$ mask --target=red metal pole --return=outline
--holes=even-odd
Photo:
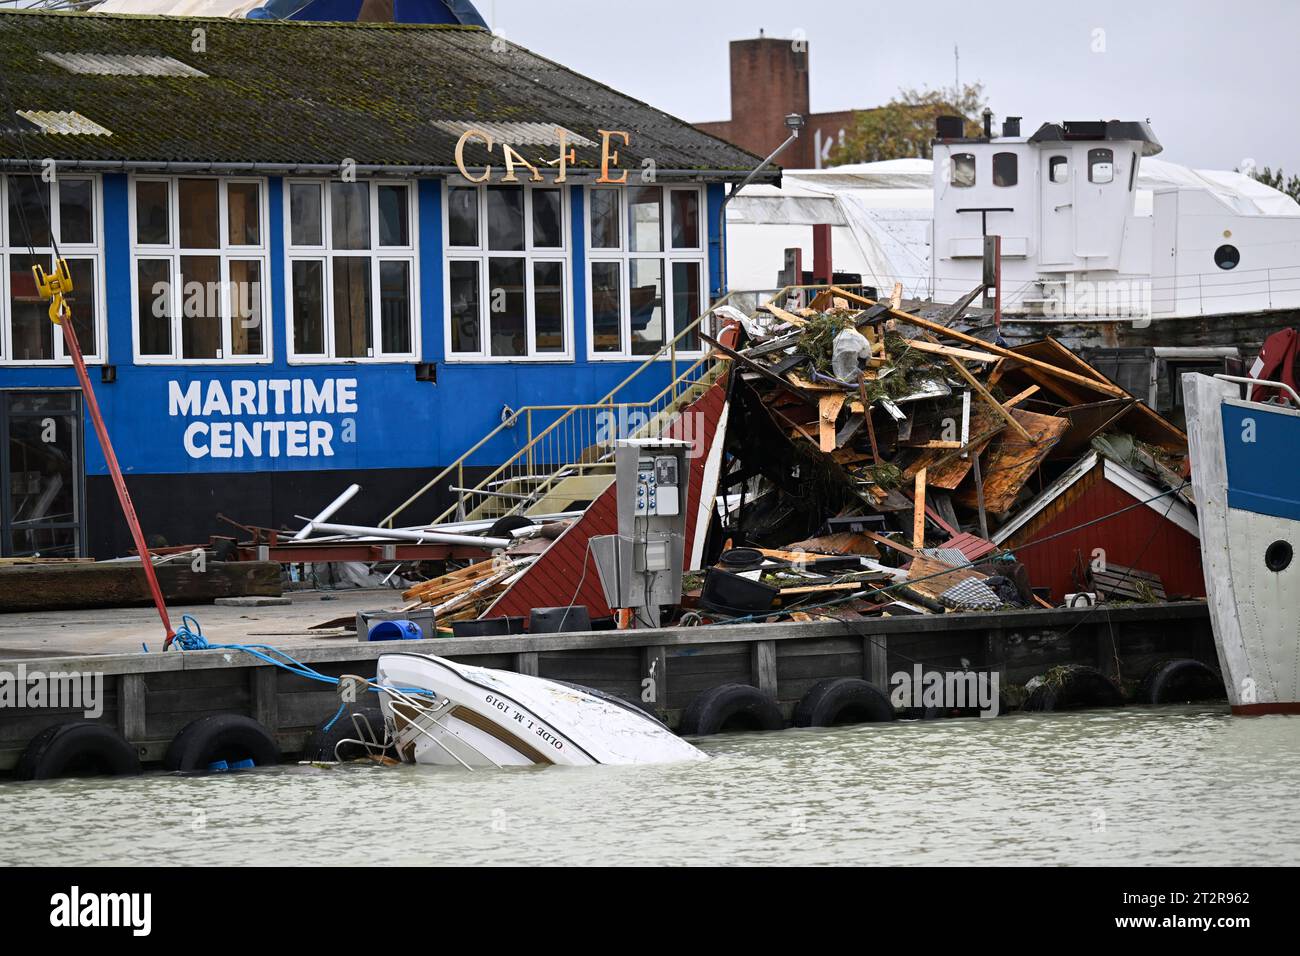
[[[140,524],[112,446],[93,390],[90,383],[83,357],[70,316],[65,316],[61,324],[66,348],[71,356],[92,421],[115,487],[122,510],[132,534],[156,606],[166,633],[164,649],[168,648],[174,637],[163,595]]]

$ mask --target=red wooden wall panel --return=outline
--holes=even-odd
[[[1085,563],[1091,562],[1094,549],[1103,548],[1108,563],[1142,570],[1159,575],[1169,596],[1205,597],[1198,539],[1145,504],[1111,518],[1039,544],[1031,543],[1135,505],[1139,500],[1100,476],[1101,464],[1079,482],[1089,484],[1060,512],[1041,521],[1032,521],[1004,543],[1027,568],[1032,586],[1051,588],[1055,602],[1077,589],[1070,572],[1076,564],[1076,552],[1081,552]]]

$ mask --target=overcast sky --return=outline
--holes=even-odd
[[[661,0],[564,0],[560,4],[527,0],[475,0],[482,14],[511,40],[691,122],[729,118],[728,41],[759,35],[786,37],[801,29],[809,43],[812,111],[863,108],[887,102],[900,87],[951,87],[954,76],[953,44],[959,45],[961,82],[981,81],[995,115],[1023,115],[1027,132],[1044,122],[1068,119],[1149,119],[1167,159],[1200,168],[1235,168],[1245,159],[1300,174],[1300,48],[1300,0],[1178,0],[901,0],[890,4],[841,0]]]

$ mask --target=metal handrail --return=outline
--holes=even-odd
[[[708,371],[688,383],[686,379],[703,366],[716,364],[717,360],[708,350],[681,350],[678,343],[699,330],[701,324],[719,307],[728,303],[736,295],[751,294],[748,290],[733,290],[715,302],[596,402],[571,405],[531,405],[518,408],[453,462],[446,466],[379,522],[380,527],[391,527],[398,516],[450,475],[457,473],[456,485],[465,489],[464,470],[467,461],[477,452],[504,432],[515,427],[522,418],[528,426],[530,439],[508,459],[475,485],[475,489],[483,489],[487,483],[498,480],[506,470],[532,454],[543,440],[583,410],[650,408],[671,393],[670,403],[675,402],[684,384],[689,388],[707,375]],[[636,402],[616,401],[618,395],[648,369],[666,359],[672,364],[669,384],[652,398]],[[822,291],[832,287],[828,284],[790,285],[776,289],[766,301],[775,301],[794,292]],[[534,412],[562,411],[561,415],[535,436],[530,428]],[[582,462],[561,463],[544,483],[542,489],[552,484],[561,471],[584,467]],[[459,501],[427,524],[435,525],[452,517],[461,506]],[[677,367],[678,351],[693,359],[692,364],[679,373]],[[540,489],[534,489],[533,499]]]
[[[1283,382],[1220,373],[1216,373],[1212,377],[1216,379],[1238,384],[1255,385],[1284,390],[1290,395],[1296,406],[1300,408],[1300,395],[1289,385]],[[1248,391],[1245,400],[1250,401]]]

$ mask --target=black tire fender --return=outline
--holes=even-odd
[[[1048,712],[1094,707],[1122,706],[1124,702],[1123,694],[1112,680],[1095,668],[1083,665],[1063,665],[1048,672],[1044,679],[1029,695],[1021,709],[1025,711]]]
[[[377,700],[370,699],[345,706],[342,713],[334,711],[317,725],[308,739],[301,759],[317,762],[332,762],[336,760],[352,760],[366,757],[370,751],[358,744],[348,744],[340,748],[336,747],[342,740],[358,740],[364,731],[358,731],[358,723],[364,728],[367,722],[377,744],[382,745],[384,738],[384,718]]]
[[[1162,661],[1153,665],[1141,682],[1137,694],[1139,702],[1152,705],[1224,699],[1227,695],[1222,678],[1215,670],[1195,659],[1184,658]]]
[[[813,686],[799,702],[794,711],[793,722],[796,727],[826,727],[855,723],[892,721],[895,717],[895,710],[887,695],[874,685],[859,678],[842,677],[822,680]]]
[[[164,761],[167,770],[189,772],[207,770],[212,763],[224,760],[230,762],[250,759],[258,766],[274,765],[279,762],[279,748],[274,738],[268,730],[250,717],[234,714],[215,714],[200,718],[185,726],[169,745]]]
[[[42,731],[30,741],[15,767],[15,776],[21,780],[39,780],[92,775],[136,775],[142,771],[137,751],[116,729],[102,723],[91,721],[77,721],[54,725]]]
[[[784,728],[784,720],[780,708],[771,696],[750,685],[735,683],[717,686],[701,693],[694,698],[682,714],[679,733],[689,736],[707,736],[726,730],[778,730]]]

